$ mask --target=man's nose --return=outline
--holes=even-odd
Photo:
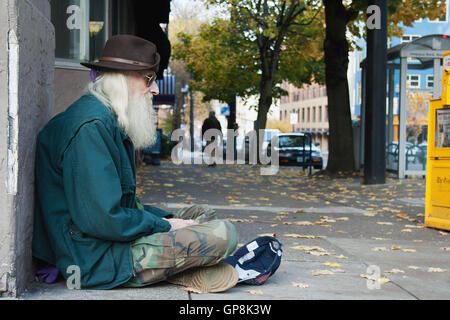
[[[150,86],[149,89],[149,90],[152,94],[153,95],[158,95],[159,93],[159,88],[156,82],[157,81],[153,81]]]

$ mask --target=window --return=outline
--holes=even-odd
[[[328,121],[328,106],[325,106],[325,121]]]
[[[51,0],[51,20],[55,28],[55,36],[56,42],[55,51],[56,65],[67,67],[82,68],[79,64],[80,61],[94,61],[98,59],[109,36],[108,27],[109,11],[108,4],[109,0]]]
[[[313,107],[312,110],[312,122],[316,122],[316,107]]]
[[[302,122],[305,122],[305,108],[302,108]]]
[[[426,84],[427,88],[433,88],[434,84],[434,76],[432,75],[427,75],[426,80]]]
[[[282,120],[282,111],[280,111],[280,120]]]
[[[407,75],[407,88],[419,88],[420,86],[420,75],[414,74],[410,74],[412,75]]]
[[[301,110],[297,109],[297,123],[300,123],[300,111]]]
[[[307,122],[309,123],[311,118],[310,117],[310,109],[308,106],[307,111]]]
[[[319,106],[318,109],[318,119],[319,117],[318,121],[321,122],[322,122],[322,106]]]
[[[417,39],[421,37],[420,35],[403,35],[402,38],[401,43],[411,42],[412,41]]]

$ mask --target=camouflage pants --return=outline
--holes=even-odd
[[[200,224],[168,232],[152,234],[138,239],[131,244],[133,263],[133,276],[125,286],[134,287],[139,287],[165,280],[173,275],[193,267],[210,266],[218,263],[234,252],[237,244],[235,227],[229,221],[216,219],[215,211],[206,205],[196,205],[183,208],[174,213],[174,218],[191,219]]]

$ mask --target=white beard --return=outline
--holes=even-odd
[[[154,144],[156,140],[156,133],[155,112],[153,108],[152,97],[151,93],[143,95],[141,94],[130,93],[126,115],[128,119],[128,124],[127,128],[124,128],[125,133],[129,136],[134,145],[135,149],[139,150],[150,146]]]

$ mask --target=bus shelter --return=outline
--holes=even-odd
[[[435,34],[421,37],[409,42],[400,44],[388,49],[387,54],[387,66],[386,75],[387,79],[386,98],[386,144],[386,169],[397,172],[399,179],[414,175],[426,176],[427,137],[428,129],[428,112],[429,100],[440,98],[441,92],[442,61],[443,53],[450,50],[450,38],[445,35]],[[364,164],[364,139],[365,93],[371,88],[366,88],[366,60],[363,60],[360,65],[362,69],[362,97],[361,116],[360,163]]]

